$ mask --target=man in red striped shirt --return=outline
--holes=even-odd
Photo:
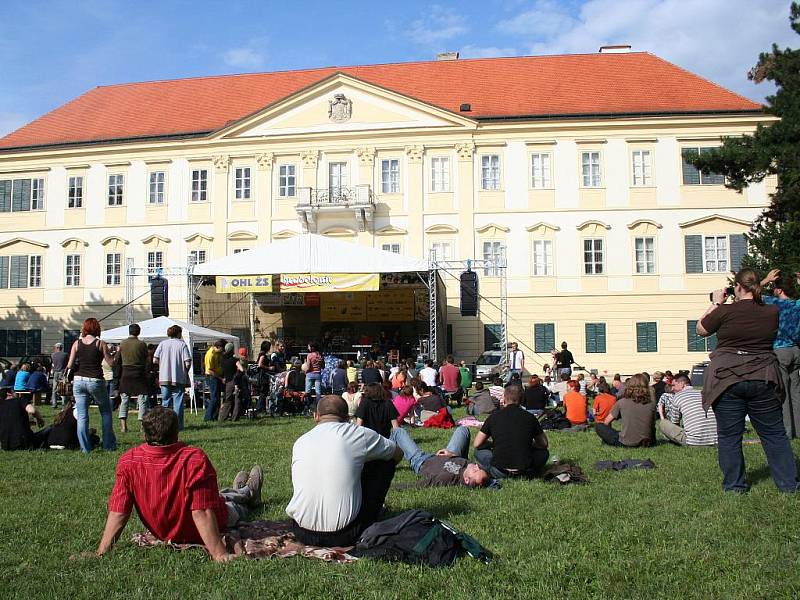
[[[160,540],[181,543],[202,543],[215,561],[224,562],[234,557],[226,551],[220,532],[248,516],[248,508],[259,503],[263,474],[260,466],[254,466],[249,473],[241,470],[235,478],[233,488],[218,491],[216,471],[204,451],[178,441],[178,417],[172,410],[156,407],[143,418],[142,425],[145,443],[124,453],[118,462],[116,480],[108,504],[108,518],[96,555],[101,556],[110,550],[123,531],[134,505],[143,524]]]

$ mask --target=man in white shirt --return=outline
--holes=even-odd
[[[525,360],[524,353],[518,349],[518,344],[515,342],[511,342],[511,349],[509,353],[509,381],[513,377],[514,373],[518,373],[521,378],[524,368],[524,364]]]
[[[437,378],[438,372],[433,366],[433,360],[427,360],[424,368],[420,370],[419,374],[419,378],[424,382],[431,388],[437,388]]]
[[[336,547],[353,545],[363,530],[377,520],[395,472],[396,465],[403,457],[403,452],[395,443],[365,427],[349,424],[347,404],[340,396],[324,396],[317,406],[314,416],[317,425],[294,443],[292,457],[292,478],[294,493],[285,511],[293,521],[292,531],[298,540],[305,544],[326,547]]]

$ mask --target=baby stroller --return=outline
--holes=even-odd
[[[285,371],[275,376],[273,383],[273,392],[274,410],[271,409],[271,413],[277,415],[295,415],[302,414],[305,409],[305,394],[303,390],[298,390],[296,386],[290,385],[289,378],[293,371]]]

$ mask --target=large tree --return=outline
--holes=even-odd
[[[777,87],[776,93],[766,98],[765,112],[780,119],[759,126],[754,134],[724,139],[721,147],[708,154],[693,157],[689,161],[701,171],[724,174],[727,179],[726,186],[740,192],[749,184],[762,181],[769,175],[777,175],[777,189],[771,196],[771,205],[757,220],[748,236],[749,251],[742,264],[764,271],[773,267],[781,268],[787,274],[800,270],[800,50],[782,49],[774,44],[771,51],[760,54],[758,62],[747,76],[755,82],[772,81]],[[792,2],[790,9],[790,23],[793,30],[800,35],[800,3]]]

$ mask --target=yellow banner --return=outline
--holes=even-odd
[[[366,308],[369,322],[390,322],[413,321],[415,316],[415,298],[413,290],[393,289],[366,294]]]
[[[328,293],[320,295],[320,320],[323,322],[362,322],[367,320],[367,294],[362,293],[340,292]]]
[[[222,293],[253,292],[272,292],[272,275],[246,275],[244,276],[216,276],[216,293]]]
[[[309,274],[280,274],[280,292],[336,292],[375,291],[379,289],[380,278],[378,274],[326,274],[313,273]]]

